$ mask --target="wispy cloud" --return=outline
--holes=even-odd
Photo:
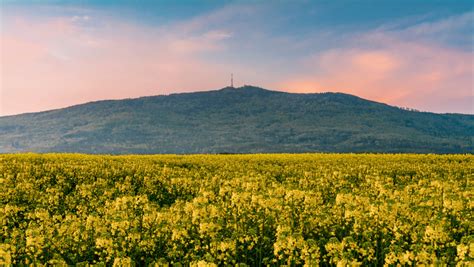
[[[204,34],[204,37],[209,39],[212,40],[223,40],[231,38],[233,36],[232,32],[224,30],[213,30]]]
[[[474,12],[467,12],[460,15],[451,16],[441,20],[425,22],[412,26],[408,27],[407,29],[403,31],[406,35],[408,33],[419,36],[422,35],[429,35],[443,33],[441,34],[451,33],[452,29],[473,28],[474,18]]]

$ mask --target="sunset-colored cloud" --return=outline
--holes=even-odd
[[[474,20],[472,12],[446,18],[442,20],[418,23],[407,27],[395,23],[357,32],[334,30],[315,31],[308,29],[297,35],[271,32],[272,23],[286,23],[285,13],[275,18],[276,11],[263,5],[230,4],[223,7],[188,18],[160,24],[145,24],[89,9],[69,7],[63,11],[57,6],[52,15],[36,15],[30,11],[11,12],[2,18],[1,46],[0,115],[5,115],[59,108],[94,100],[124,98],[222,88],[228,84],[229,73],[234,72],[236,85],[251,84],[277,90],[308,93],[331,91],[344,92],[391,104],[431,111],[473,113],[473,51],[460,46],[469,40],[453,32],[467,31]],[[457,40],[454,45],[448,40]],[[48,14],[46,7],[42,12]]]
[[[370,34],[363,36],[357,36],[358,46],[352,46],[348,43],[346,47],[331,49],[314,55],[302,61],[307,72],[303,74],[298,74],[281,82],[280,87],[295,92],[311,92],[334,91],[344,92],[379,101],[405,107],[414,107],[424,110],[443,112],[444,109],[453,112],[467,112],[474,113],[473,93],[474,57],[472,51],[465,51],[423,42],[405,41],[388,33],[377,32],[376,35]]]
[[[23,19],[1,35],[2,49],[1,61],[4,68],[2,72],[2,97],[1,114],[12,114],[28,111],[35,111],[66,106],[99,99],[124,98],[169,93],[181,90],[190,91],[218,88],[224,81],[219,81],[216,76],[227,77],[216,64],[209,63],[200,58],[200,54],[221,50],[220,41],[231,37],[230,33],[222,31],[207,32],[199,36],[184,35],[165,29],[150,29],[144,30],[131,25],[108,21],[108,26],[104,29],[90,29],[76,24],[81,18],[72,17],[71,19],[63,18],[26,23]],[[33,35],[23,34],[31,31]]]

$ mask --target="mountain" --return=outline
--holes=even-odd
[[[99,101],[50,111],[0,117],[0,153],[21,152],[67,152],[124,154],[129,153],[238,153],[283,152],[403,152],[426,153],[472,153],[474,149],[474,115],[439,114],[406,110],[342,93],[297,94],[273,91],[250,86],[238,88],[227,87],[220,90],[146,97],[134,99]]]

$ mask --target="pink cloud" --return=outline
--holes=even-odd
[[[448,110],[452,112],[465,112],[469,110],[474,114],[472,99],[474,57],[472,52],[459,50],[420,42],[408,42],[378,33],[376,37],[371,35],[360,37],[370,41],[371,46],[354,48],[338,48],[322,52],[311,57],[303,62],[308,72],[302,75],[296,75],[281,82],[280,88],[285,88],[295,92],[306,92],[339,91],[358,95],[362,97],[396,105],[441,112]]]
[[[182,34],[171,29],[145,29],[115,21],[108,21],[106,28],[90,28],[77,25],[78,20],[84,20],[84,16],[80,18],[57,18],[40,21],[28,21],[23,18],[16,20],[9,29],[1,34],[2,51],[0,60],[2,66],[0,115],[14,114],[24,112],[52,109],[100,99],[116,99],[168,93],[184,90],[189,91],[204,90],[221,87],[227,82],[218,77],[227,77],[226,70],[216,63],[209,63],[200,57],[205,53],[223,50],[222,40],[229,37],[227,32],[222,31],[199,35]],[[93,20],[87,16],[87,22]]]
[[[17,64],[26,64],[38,61],[41,57],[45,55],[46,51],[44,47],[38,44],[34,43],[21,39],[13,37],[7,36],[2,36],[1,40],[2,44],[2,53],[0,53],[0,62],[5,63],[9,62]],[[14,48],[16,53],[12,53]]]

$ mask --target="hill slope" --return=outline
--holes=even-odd
[[[99,101],[51,111],[4,117],[0,117],[0,153],[32,151],[39,152],[124,153],[244,153],[267,152],[378,152],[469,153],[474,152],[474,115],[442,114],[408,111],[342,93],[296,94],[271,91],[255,87],[246,86],[239,88],[229,88],[213,91],[156,96],[122,100]]]

